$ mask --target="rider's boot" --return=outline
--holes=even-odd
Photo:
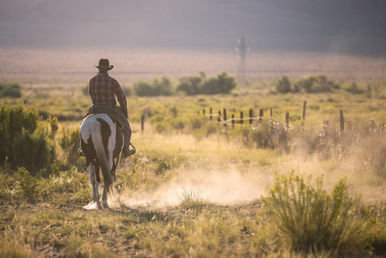
[[[130,143],[128,146],[124,146],[122,151],[122,155],[124,159],[125,158],[132,155],[136,153],[136,150],[134,146]],[[132,146],[132,148],[129,147]]]

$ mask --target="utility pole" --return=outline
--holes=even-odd
[[[237,72],[237,76],[240,81],[248,85],[247,76],[246,57],[248,50],[244,36],[241,37],[241,38],[237,40],[237,45],[236,50],[239,56],[239,62]]]

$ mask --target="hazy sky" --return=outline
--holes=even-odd
[[[386,0],[380,0],[16,0],[0,0],[0,46],[52,48],[73,47],[160,47],[177,48],[234,49],[237,38],[244,34],[248,45],[252,50],[263,51],[327,51],[382,55],[386,55]]]

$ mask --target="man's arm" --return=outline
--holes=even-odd
[[[120,107],[123,113],[125,114],[126,118],[128,117],[127,106],[126,98],[123,91],[121,87],[117,81],[115,81],[114,93],[117,98],[118,101],[120,105]]]

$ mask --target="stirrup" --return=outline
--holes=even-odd
[[[123,151],[122,153],[123,157],[127,157],[135,154],[136,153],[136,149],[132,143],[130,143],[128,148],[127,150],[129,151]],[[129,148],[132,147],[131,149]]]

